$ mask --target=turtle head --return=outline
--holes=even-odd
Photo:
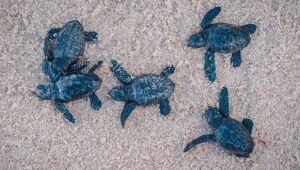
[[[110,90],[108,94],[110,95],[112,99],[120,101],[124,101],[125,99],[125,87],[123,86],[119,86],[112,88],[112,90]]]
[[[53,97],[52,96],[50,85],[38,85],[36,88],[35,92],[34,92],[40,99],[45,100],[49,100]]]
[[[189,39],[188,42],[187,46],[192,48],[196,48],[205,47],[206,43],[206,33],[205,31],[201,31],[197,33],[192,35]]]
[[[250,152],[251,154],[254,148],[254,144],[252,140],[249,141],[244,141],[240,147],[236,148],[235,148],[232,150],[235,155],[239,157],[244,157],[246,158],[250,156]]]
[[[206,110],[205,114],[206,120],[207,118],[208,123],[213,129],[217,129],[222,123],[224,118],[223,118],[221,114],[220,116],[218,109],[214,107],[210,107]]]

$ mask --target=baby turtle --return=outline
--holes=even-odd
[[[87,73],[82,73],[80,72],[82,68],[78,68],[72,72],[67,72],[61,75],[55,82],[51,82],[46,85],[38,85],[35,91],[35,93],[40,99],[45,100],[53,100],[57,109],[62,112],[64,117],[71,123],[75,123],[73,116],[65,106],[63,103],[80,99],[87,97],[89,97],[91,103],[91,107],[96,110],[99,110],[101,106],[101,102],[95,93],[99,88],[102,81],[97,75],[93,73],[102,63],[102,61],[98,61],[98,63],[93,66]],[[44,64],[46,67],[50,67],[49,63],[46,60]],[[43,72],[49,76],[49,72]]]
[[[209,81],[214,82],[216,78],[214,53],[218,52],[221,53],[232,53],[231,64],[235,67],[239,67],[242,61],[240,51],[250,43],[250,35],[256,31],[256,26],[253,24],[247,24],[242,26],[238,26],[230,24],[224,23],[219,23],[211,24],[212,20],[220,13],[221,9],[220,7],[215,7],[206,13],[201,23],[202,30],[195,34],[190,37],[188,41],[188,46],[192,48],[197,48],[204,47],[208,48],[205,54],[205,61],[204,70],[207,77]]]
[[[118,86],[113,88],[108,94],[115,100],[122,101],[126,101],[125,105],[121,114],[121,123],[123,127],[126,121],[136,106],[145,106],[153,104],[160,104],[160,111],[161,115],[165,116],[169,114],[171,109],[169,104],[168,97],[173,93],[175,86],[171,79],[167,78],[170,74],[174,73],[175,69],[174,66],[170,66],[166,67],[164,71],[160,75],[152,74],[144,74],[133,79],[131,77],[125,70],[121,65],[119,65],[117,61],[113,60],[111,61],[112,65],[111,70],[113,74],[124,86]]]
[[[85,47],[85,41],[93,43],[97,41],[97,32],[85,32],[80,22],[76,20],[74,20],[66,23],[63,28],[53,28],[49,30],[47,36],[45,37],[44,48],[44,53],[46,57],[44,60],[51,62],[51,67],[47,68],[50,69],[45,71],[49,73],[49,77],[51,81],[55,81],[64,71],[69,71],[76,70],[79,68],[87,66],[88,62],[77,63],[83,54]]]
[[[219,95],[219,109],[214,107],[210,107],[206,110],[205,115],[209,125],[215,130],[215,134],[211,134],[200,136],[199,138],[195,139],[186,145],[184,152],[186,152],[196,145],[206,142],[210,141],[217,142],[220,146],[234,154],[239,157],[249,157],[249,154],[253,151],[254,145],[253,138],[252,140],[251,134],[253,127],[253,123],[251,119],[245,118],[240,122],[234,119],[229,117],[228,91],[226,87],[223,87]]]

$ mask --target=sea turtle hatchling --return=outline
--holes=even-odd
[[[209,107],[205,112],[205,116],[207,120],[209,125],[214,129],[215,133],[201,136],[188,143],[184,150],[186,152],[196,145],[206,142],[211,141],[218,143],[221,147],[229,151],[239,157],[249,157],[249,154],[253,151],[254,145],[253,138],[252,140],[251,134],[253,127],[253,123],[251,119],[245,118],[240,122],[234,119],[229,117],[228,93],[227,88],[223,87],[220,93],[219,98],[219,109],[213,107]]]
[[[166,67],[164,71],[160,75],[152,74],[144,74],[137,77],[133,79],[124,69],[117,61],[113,60],[111,61],[112,65],[111,70],[113,74],[123,85],[115,87],[110,91],[109,90],[109,95],[115,100],[122,101],[126,101],[125,105],[121,114],[121,123],[123,127],[126,121],[136,106],[145,106],[153,104],[160,104],[160,111],[161,115],[165,116],[169,114],[171,109],[169,104],[168,97],[173,93],[175,86],[171,79],[167,78],[170,74],[174,73],[175,69],[174,66],[170,66]]]
[[[53,28],[49,30],[45,38],[44,45],[44,55],[47,57],[43,60],[47,60],[47,62],[51,62],[51,65],[42,66],[49,74],[49,80],[54,81],[65,71],[69,71],[76,70],[79,68],[87,66],[88,62],[86,61],[79,63],[78,62],[81,56],[83,55],[85,47],[85,41],[93,43],[97,41],[97,32],[85,32],[81,24],[78,20],[68,21],[62,28]],[[42,62],[46,64],[46,61]]]
[[[221,53],[232,53],[231,61],[232,67],[239,67],[242,61],[241,56],[241,49],[245,48],[250,42],[250,35],[256,31],[256,25],[252,24],[247,24],[242,26],[238,26],[230,24],[224,23],[217,23],[211,24],[212,20],[220,13],[221,9],[220,7],[215,7],[207,12],[204,17],[201,23],[202,30],[195,34],[190,37],[188,41],[188,47],[195,48],[206,47],[207,50],[205,54],[205,62],[204,69],[206,76],[210,82],[214,82],[216,78],[214,53],[218,52]]]
[[[101,65],[102,61],[98,61],[98,63],[93,66],[87,73],[82,73],[79,71],[83,68],[79,68],[70,72],[66,72],[57,78],[55,82],[50,81],[50,83],[46,85],[38,85],[34,93],[42,100],[53,100],[57,109],[62,112],[64,117],[71,123],[75,123],[73,116],[65,106],[63,103],[89,97],[91,103],[91,107],[96,110],[99,110],[101,106],[101,102],[95,93],[100,86],[102,81],[97,75],[93,73],[97,68]],[[49,76],[49,72],[46,73],[44,69],[44,73]],[[45,65],[50,64],[46,62]]]

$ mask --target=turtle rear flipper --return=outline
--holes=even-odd
[[[85,60],[81,60],[76,63],[71,65],[67,68],[68,69],[64,71],[67,73],[80,72],[80,71],[89,65],[89,61]]]
[[[207,12],[203,18],[202,23],[201,21],[201,25],[202,29],[203,29],[207,28],[215,17],[220,13],[221,9],[221,7],[216,7],[212,9]]]
[[[171,110],[171,107],[170,107],[168,99],[165,99],[161,101],[160,104],[160,111],[161,115],[165,116],[169,114]]]
[[[167,77],[172,74],[174,73],[175,69],[175,68],[173,65],[171,66],[166,67],[164,71],[160,74],[162,77]]]
[[[86,41],[90,43],[94,43],[97,42],[98,38],[98,33],[93,31],[91,32],[85,32],[87,31],[84,32],[85,40]]]
[[[246,158],[250,157],[249,153],[248,155],[236,154],[234,154],[238,157],[242,157]]]
[[[234,52],[232,55],[231,60],[231,65],[234,67],[239,67],[240,66],[242,62],[241,53],[240,51],[236,51],[238,52]]]
[[[93,73],[97,68],[98,70],[99,65],[100,67],[103,62],[103,61],[100,60],[93,66],[92,66],[88,72],[89,73]]]
[[[247,24],[240,27],[248,33],[251,34],[255,32],[256,32],[256,25],[252,24]]]

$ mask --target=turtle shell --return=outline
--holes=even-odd
[[[247,46],[250,42],[250,37],[248,33],[240,27],[234,25],[223,23],[219,23],[215,24],[212,24],[207,30],[207,47],[216,52],[226,53],[230,53],[238,51]]]
[[[61,76],[57,82],[55,82],[55,89],[56,99],[66,102],[75,100],[90,96],[93,93],[100,87],[102,81],[97,75],[88,73],[78,73],[74,74],[70,74],[62,76]]]
[[[70,65],[78,61],[81,55],[83,54],[85,46],[85,40],[84,31],[82,26],[79,21],[75,20],[74,21],[70,21],[67,23],[65,25],[58,34],[54,40],[53,49],[53,55],[52,68],[55,72],[59,74],[60,73],[67,69]]]
[[[64,26],[57,36],[54,43],[53,52],[54,58],[64,57],[74,58],[78,58],[83,54],[85,46],[85,41],[84,30],[80,22],[76,20],[72,21],[70,21],[64,25]]]
[[[153,74],[146,74],[133,79],[132,82],[125,88],[126,90],[126,98],[129,100],[134,101],[139,105],[146,105],[158,103],[162,100],[167,98],[173,93],[175,86],[171,79],[157,75]]]
[[[243,125],[242,123],[236,120],[230,118],[226,118],[223,122],[216,130],[216,140],[222,148],[232,151],[235,154],[239,156],[247,156],[252,152],[254,147],[254,143],[250,133],[249,132]]]

